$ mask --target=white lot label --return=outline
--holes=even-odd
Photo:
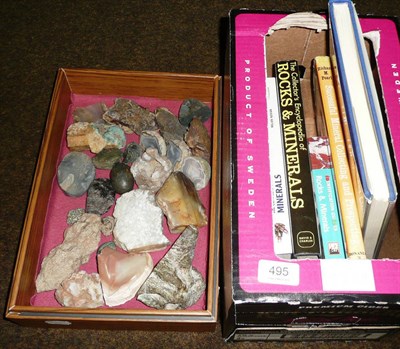
[[[296,263],[282,262],[278,261],[264,260],[260,260],[258,266],[258,281],[261,283],[275,284],[296,286],[299,285],[299,265]]]
[[[323,291],[375,291],[375,282],[371,260],[358,260],[320,259],[322,282]]]

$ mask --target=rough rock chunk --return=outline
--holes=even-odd
[[[107,212],[114,203],[116,194],[110,179],[106,178],[97,178],[93,180],[93,181],[88,190],[86,204],[86,212],[95,214],[102,215]]]
[[[201,202],[193,183],[181,172],[173,172],[166,181],[161,189],[156,193],[156,201],[168,219],[168,225],[171,233],[181,233],[187,226],[192,225],[199,227],[205,226],[208,222],[204,207]]]
[[[143,154],[141,158],[137,159],[132,165],[130,170],[139,188],[149,190],[155,192],[159,190],[173,170],[173,166],[170,160],[165,156],[159,155],[158,150],[154,148],[148,148]]]
[[[155,204],[154,194],[147,190],[140,189],[136,189],[122,195],[117,199],[115,208],[113,214],[116,220],[116,224],[113,232],[115,243],[125,251],[138,253],[147,251],[147,252],[159,250],[163,249],[169,245],[169,241],[164,235],[162,229],[162,219],[163,215],[161,209]]]
[[[156,130],[155,114],[144,108],[140,106],[134,102],[128,99],[121,98],[117,98],[114,105],[108,109],[108,111],[104,113],[103,118],[106,122],[118,125],[122,127],[126,133],[135,133],[140,135],[143,131],[148,130]]]
[[[197,242],[198,232],[196,228],[192,227],[188,227],[181,235],[163,258],[159,262],[138,292],[138,300],[151,307],[159,309],[185,309],[191,306],[197,302],[205,290],[206,285],[201,273],[192,266],[195,248]]]
[[[37,292],[49,291],[58,288],[62,282],[72,274],[78,271],[81,265],[87,263],[91,255],[97,248],[100,241],[102,226],[102,222],[100,216],[93,214],[84,213],[80,220],[67,228],[64,233],[64,239],[62,243],[51,250],[47,256],[43,259],[40,272],[36,280],[36,286]]]
[[[58,289],[56,290],[55,295],[56,300],[63,306],[69,307],[88,308],[96,308],[104,305],[102,291],[99,274],[95,273],[89,274],[84,271],[79,271],[78,273],[74,273],[68,278],[63,281]]]

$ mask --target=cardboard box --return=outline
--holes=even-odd
[[[25,220],[5,318],[22,325],[75,328],[199,331],[213,331],[216,327],[219,294],[218,281],[219,247],[220,157],[219,135],[220,131],[220,98],[221,80],[220,76],[118,71],[89,70],[79,69],[60,69],[56,81]],[[69,308],[59,306],[52,295],[36,294],[35,281],[42,258],[50,248],[50,235],[55,234],[61,243],[65,224],[64,205],[60,203],[55,191],[59,190],[56,180],[57,166],[66,150],[66,128],[72,121],[72,109],[77,106],[85,106],[97,101],[112,105],[116,97],[127,97],[148,108],[167,107],[176,114],[183,100],[187,98],[196,98],[208,104],[212,108],[213,116],[208,122],[212,141],[212,173],[210,183],[201,195],[208,201],[205,205],[208,213],[208,226],[200,230],[194,259],[206,282],[206,290],[197,304],[185,310],[156,310],[134,301],[118,307],[104,307],[93,309]],[[57,222],[57,215],[63,216],[62,221]]]
[[[230,13],[229,52],[229,70],[225,85],[224,106],[223,134],[231,136],[223,139],[223,242],[224,282],[225,298],[223,324],[223,336],[228,341],[253,340],[281,340],[375,339],[400,328],[400,259],[399,210],[393,214],[378,260],[319,260],[278,259],[273,249],[272,202],[268,142],[266,84],[266,76],[272,76],[271,65],[279,60],[297,59],[305,68],[305,73],[301,86],[306,113],[313,113],[310,77],[312,57],[328,54],[327,25],[325,17],[315,14],[291,14],[292,24],[287,23],[288,14],[246,10],[235,10]],[[379,40],[373,35],[378,68],[388,124],[392,139],[394,157],[400,164],[400,131],[397,118],[400,112],[398,100],[399,70],[400,66],[396,24],[389,18],[361,18],[361,24],[364,32],[378,33]]]

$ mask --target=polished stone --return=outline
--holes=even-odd
[[[61,189],[63,190],[66,195],[77,197],[81,196],[87,191],[95,176],[95,168],[90,157],[84,153],[80,152],[69,152],[63,159],[58,167],[57,174],[57,179]]]
[[[130,170],[129,164],[121,163],[116,163],[113,167],[110,174],[111,182],[114,189],[117,193],[122,194],[127,192],[133,189],[134,183],[134,178]]]

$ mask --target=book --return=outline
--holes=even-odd
[[[316,136],[308,138],[313,186],[320,234],[324,259],[345,258],[345,251],[343,241],[343,235],[336,192],[336,187],[333,170],[328,136]]]
[[[300,75],[298,63],[294,60],[276,62],[274,66],[275,76],[277,80],[278,98],[280,111],[284,153],[288,186],[290,210],[290,216],[293,244],[293,258],[320,258],[321,254],[320,237],[316,217],[316,211],[312,188],[311,170],[309,160],[307,138],[305,127],[304,113],[300,85]]]
[[[347,157],[348,162],[352,179],[354,194],[355,195],[359,219],[362,228],[363,224],[365,205],[364,194],[362,186],[360,177],[358,171],[354,154],[350,131],[348,122],[344,103],[342,90],[340,84],[337,68],[336,58],[333,54],[331,57],[331,65],[333,78],[336,94],[337,101],[342,128],[343,134],[345,140]]]
[[[267,104],[268,126],[269,159],[270,163],[270,175],[272,199],[272,213],[274,244],[274,252],[279,257],[287,259],[291,258],[293,251],[292,237],[289,210],[289,198],[288,194],[285,161],[283,150],[283,141],[281,129],[281,124],[277,91],[276,79],[269,76],[266,80]]]
[[[314,84],[314,89],[319,93],[316,93],[316,100],[319,96],[321,100],[326,130],[328,135],[334,171],[342,224],[345,240],[347,258],[352,259],[365,259],[366,257],[362,233],[352,179],[348,162],[345,141],[343,134],[337,101],[330,59],[328,56],[319,56],[314,59],[313,65],[315,77]]]
[[[387,138],[382,114],[370,64],[366,50],[359,20],[353,4],[350,0],[330,0],[328,5],[330,22],[330,32],[333,43],[333,50],[331,54],[336,56],[339,77],[356,162],[363,190],[365,207],[362,218],[362,228],[367,258],[376,258],[391,214],[395,205],[397,194]]]

